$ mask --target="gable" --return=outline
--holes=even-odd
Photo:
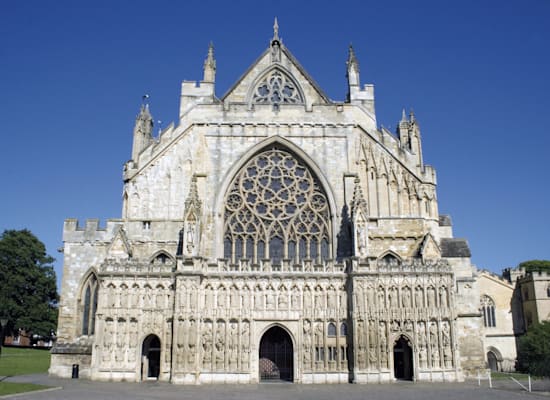
[[[439,247],[436,242],[432,235],[428,233],[426,234],[422,243],[420,247],[420,253],[423,260],[436,260],[441,258],[441,253]]]
[[[115,228],[115,232],[114,237],[112,241],[109,246],[107,253],[107,258],[118,259],[127,259],[131,257],[132,252],[126,235],[124,230],[121,225],[120,225]]]
[[[270,46],[247,70],[222,98],[224,103],[236,103],[253,105],[260,104],[304,104],[308,108],[314,104],[330,104],[331,102],[326,95],[298,62],[286,47],[279,40],[274,38],[271,42]]]

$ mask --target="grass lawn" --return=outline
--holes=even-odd
[[[497,380],[507,380],[511,377],[521,382],[529,380],[528,379],[528,374],[524,374],[515,372],[514,373],[510,373],[492,372],[491,375],[492,379]],[[532,376],[531,375],[531,379],[537,379]]]
[[[4,382],[0,382],[0,396],[11,394],[27,392],[49,388],[48,386],[32,384],[28,383]]]
[[[38,373],[46,373],[50,364],[50,352],[46,350],[11,348],[13,347],[3,347],[1,356],[0,357],[0,376],[11,376]]]
[[[7,348],[3,347],[0,359],[0,377],[30,374],[37,373],[44,373],[48,370],[50,362],[50,352],[45,350],[12,348],[10,347]],[[21,383],[0,381],[0,396],[9,394],[20,393],[49,388],[48,386],[25,383]]]

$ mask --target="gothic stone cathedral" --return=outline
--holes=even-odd
[[[343,103],[330,100],[279,39],[277,24],[268,48],[221,99],[215,96],[216,65],[212,46],[204,64],[204,79],[199,83],[183,81],[178,124],[166,128],[157,139],[152,137],[153,121],[147,105],[142,106],[134,127],[132,157],[124,166],[123,215],[100,228],[96,219],[81,226],[72,218],[64,222],[64,269],[57,344],[52,351],[51,375],[70,377],[72,365],[79,364],[81,376],[96,380],[135,381],[154,379],[181,384],[222,383],[252,383],[273,378],[304,383],[366,383],[408,379],[424,381],[460,381],[468,372],[484,366],[478,287],[466,240],[453,238],[450,217],[438,214],[435,169],[424,164],[419,125],[413,114],[403,115],[395,134],[376,126],[373,85],[360,86],[359,65],[352,48],[347,61],[348,97]]]

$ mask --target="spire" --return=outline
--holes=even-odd
[[[132,154],[132,159],[137,162],[138,156],[152,141],[153,124],[153,118],[150,112],[147,100],[150,96],[145,94],[142,98],[142,103],[140,109],[140,111],[137,116],[134,128],[134,134]]]
[[[417,122],[416,121],[413,109],[411,107],[410,115],[409,115],[411,123]]]
[[[402,111],[402,117],[400,122],[403,123],[403,122],[407,122],[407,120],[405,108],[403,108]]]
[[[360,85],[359,70],[359,64],[356,58],[354,50],[352,45],[350,43],[348,57],[346,64],[347,64],[347,73],[346,75],[348,79],[348,85],[351,87],[357,87]],[[350,91],[351,93],[351,88]],[[349,98],[349,93],[348,96]]]
[[[277,18],[276,16],[274,20],[273,31],[273,37],[270,44],[271,50],[271,62],[273,63],[282,61],[281,60],[281,40],[279,36],[279,27]]]
[[[212,42],[211,41],[209,45],[207,57],[204,63],[204,72],[203,81],[208,82],[215,82],[216,62],[214,56],[214,47]]]
[[[138,131],[146,135],[151,135],[153,126],[153,119],[149,109],[149,104],[144,102],[140,107],[140,111],[136,118],[135,129],[136,133]],[[148,99],[148,95],[147,96]]]
[[[349,47],[348,59],[347,62],[348,70],[353,67],[357,73],[358,71],[359,73],[359,64],[356,57],[352,44],[350,44]]]
[[[274,31],[273,36],[272,42],[273,41],[277,40],[278,41],[280,40],[279,35],[279,27],[277,17],[274,18],[273,33]]]

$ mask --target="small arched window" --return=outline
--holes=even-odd
[[[83,288],[82,309],[82,335],[93,335],[95,330],[95,318],[97,309],[98,297],[98,282],[95,274],[91,274],[86,281]]]
[[[481,300],[480,309],[482,313],[485,327],[496,327],[495,308],[494,302],[488,295],[482,295]]]
[[[347,330],[348,332],[347,324],[344,322],[342,322],[340,328],[340,336],[347,336]]]
[[[327,332],[327,336],[332,337],[336,336],[336,326],[334,323],[330,322],[328,325]]]

